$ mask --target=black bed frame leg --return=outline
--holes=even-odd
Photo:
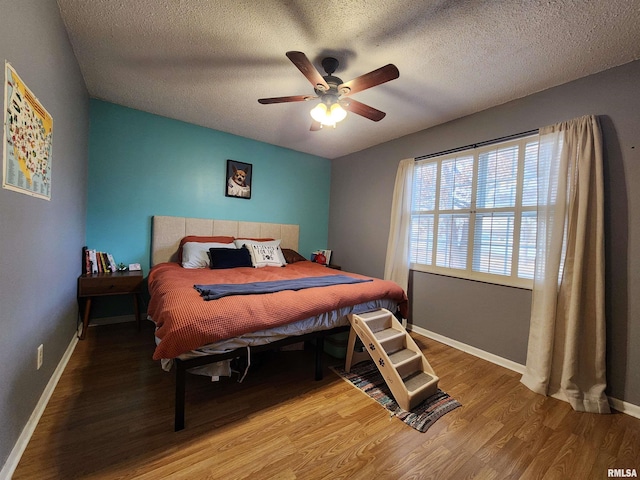
[[[324,349],[324,336],[320,336],[316,338],[315,366],[315,381],[322,380],[323,376],[323,372],[322,357]]]
[[[186,371],[181,361],[175,358],[174,363],[176,370],[175,401],[174,424],[174,431],[179,431],[185,428],[185,393]]]

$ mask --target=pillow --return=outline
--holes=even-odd
[[[229,236],[198,236],[192,235],[183,237],[180,242],[178,252],[178,262],[182,264],[182,252],[184,244],[188,242],[213,243],[211,242],[218,243],[228,244],[233,243],[235,237]]]
[[[218,269],[242,267],[252,267],[251,257],[248,248],[244,247],[236,249],[232,248],[209,248],[209,255],[211,260],[210,269]]]
[[[235,238],[234,236],[234,241],[239,240],[239,241],[243,240],[245,241],[262,242],[273,241],[276,239],[270,238],[259,238],[243,237],[239,237]]]
[[[301,261],[306,261],[307,259],[301,255],[296,251],[292,249],[284,249],[283,247],[282,251],[287,264],[290,264]]]
[[[236,249],[235,243],[199,242],[185,242],[182,248],[182,261],[181,263],[184,268],[205,268],[209,266],[210,260],[209,262],[208,252],[210,248],[215,248]]]
[[[273,240],[249,239],[237,239],[233,241],[239,249],[242,245],[255,245],[274,246],[278,247],[278,257],[280,261],[280,265],[286,265],[286,261],[280,247],[281,239]]]
[[[251,257],[251,261],[254,267],[258,268],[267,266],[282,267],[284,264],[280,257],[282,254],[279,245],[266,245],[271,242],[258,242],[250,244],[244,246],[247,247]]]

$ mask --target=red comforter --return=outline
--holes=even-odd
[[[371,282],[303,289],[299,291],[283,291],[269,294],[232,296],[210,301],[204,301],[194,287],[195,284],[233,283],[256,282],[341,274],[361,278],[369,277],[333,270],[308,261],[292,263],[285,267],[241,268],[216,270],[204,269],[186,269],[175,263],[163,263],[152,268],[148,278],[151,297],[148,312],[157,325],[156,335],[161,340],[153,355],[153,359],[171,358],[213,342],[297,321],[339,308],[388,297],[398,302],[402,312],[406,317],[407,299],[405,292],[394,282],[376,279]]]

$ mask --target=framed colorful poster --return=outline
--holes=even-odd
[[[53,120],[35,96],[23,82],[9,63],[5,62],[4,118],[3,139],[3,188],[15,191],[48,200],[51,198],[51,165]]]

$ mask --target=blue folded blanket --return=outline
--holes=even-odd
[[[293,290],[295,291],[308,288],[330,286],[335,285],[360,283],[374,281],[371,279],[363,279],[355,278],[344,275],[330,275],[318,277],[309,277],[298,279],[271,281],[246,283],[242,284],[223,284],[201,285],[194,285],[194,287],[200,294],[204,300],[213,300],[232,295],[247,295],[272,293],[287,290]]]

